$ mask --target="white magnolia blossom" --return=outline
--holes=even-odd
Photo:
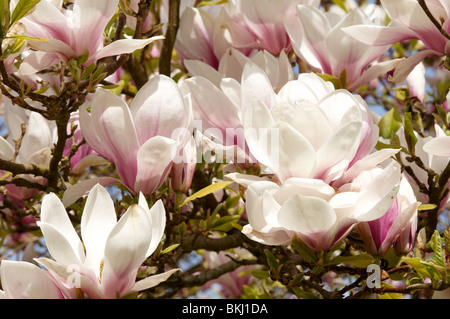
[[[88,196],[81,220],[81,240],[73,226],[62,203],[56,195],[51,193],[44,197],[41,210],[41,220],[38,224],[44,236],[47,247],[53,259],[42,257],[35,260],[49,270],[52,275],[60,282],[64,282],[66,286],[79,288],[90,298],[110,298],[123,297],[131,293],[155,286],[169,277],[179,269],[173,269],[164,273],[151,276],[136,282],[137,273],[145,259],[153,253],[159,244],[164,233],[165,223],[165,210],[161,201],[157,201],[150,210],[144,196],[140,195],[138,204],[131,205],[118,221],[113,201],[107,191],[100,185],[96,185],[91,191]]]

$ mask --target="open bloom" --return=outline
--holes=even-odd
[[[320,1],[314,0],[283,0],[279,1],[269,0],[230,0],[224,7],[220,17],[221,27],[230,40],[232,47],[240,49],[250,49],[265,50],[277,57],[283,50],[290,51],[291,45],[289,37],[284,26],[284,21],[287,15],[299,4],[309,4],[317,7]]]
[[[75,288],[67,290],[60,286],[52,277],[49,272],[29,262],[21,261],[2,260],[0,268],[1,283],[3,290],[0,290],[0,299],[61,299],[72,298],[76,295]]]
[[[33,12],[21,20],[27,31],[27,35],[35,38],[46,39],[46,41],[31,41],[29,45],[37,50],[26,57],[19,70],[23,74],[34,73],[62,61],[66,62],[71,59],[82,55],[89,51],[89,56],[86,65],[102,58],[131,52],[144,47],[154,41],[163,38],[159,36],[146,39],[121,39],[103,47],[104,38],[103,33],[107,24],[115,13],[119,0],[100,0],[96,1],[78,0],[74,1],[71,9],[62,9],[62,1],[41,0],[36,6]]]
[[[288,179],[281,185],[268,181],[258,181],[250,184],[246,192],[246,207],[249,224],[244,226],[243,233],[253,240],[270,245],[280,245],[289,243],[295,235],[315,251],[327,250],[344,238],[354,227],[358,222],[374,220],[384,215],[388,210],[397,194],[400,181],[400,166],[392,160],[386,168],[377,167],[363,172],[349,183],[345,184],[338,188],[332,187],[323,181],[318,179],[300,178],[292,177]]]
[[[352,10],[342,18],[322,11],[314,6],[306,5],[299,5],[296,12],[296,16],[291,16],[285,21],[286,29],[290,37],[294,51],[298,57],[302,58],[312,69],[318,72],[329,74],[341,79],[341,84],[350,90],[354,90],[393,69],[400,61],[396,60],[374,63],[379,58],[390,48],[389,44],[374,47],[361,42],[344,32],[342,28],[354,25],[374,25],[374,21],[359,7]]]
[[[383,257],[385,256],[392,245],[398,254],[409,252],[413,247],[415,240],[415,235],[417,228],[417,207],[421,204],[417,201],[412,188],[406,178],[402,178],[400,185],[398,194],[387,213],[378,219],[366,222],[359,223],[356,228],[362,237],[368,252]]]
[[[144,197],[140,195],[138,204],[131,205],[118,221],[114,207],[114,203],[107,191],[101,185],[95,185],[88,196],[81,220],[81,240],[71,223],[68,215],[62,203],[56,195],[52,193],[45,196],[42,203],[40,227],[45,239],[48,250],[54,259],[44,258],[39,258],[35,260],[48,269],[57,280],[69,287],[75,287],[80,289],[90,298],[103,298],[107,299],[125,296],[133,292],[153,287],[173,274],[177,269],[149,277],[136,282],[137,273],[144,260],[152,254],[159,244],[164,232],[165,222],[165,210],[161,201],[156,202],[150,210]]]
[[[394,72],[392,80],[397,83],[403,82],[416,65],[425,58],[432,55],[439,56],[450,54],[450,42],[433,23],[416,0],[381,0],[381,3],[392,21],[389,26],[355,26],[347,28],[343,31],[368,45],[381,47],[409,39],[419,39],[423,44],[425,49],[413,54],[401,63]],[[450,7],[448,1],[442,0],[429,0],[425,2],[431,13],[437,21],[442,21],[442,27],[446,32],[450,32]]]
[[[258,68],[251,67],[246,81],[243,85],[250,91],[245,98],[243,116],[243,124],[246,142],[250,151],[259,162],[271,169],[278,179],[283,182],[291,177],[313,178],[322,179],[328,183],[341,177],[344,172],[372,152],[378,137],[378,128],[373,121],[372,114],[364,100],[360,96],[352,94],[346,90],[335,90],[332,84],[323,80],[318,76],[312,73],[300,74],[297,80],[291,81],[281,88],[277,95],[270,96],[270,92],[263,96],[258,96],[256,92],[260,92],[255,88],[262,87],[260,83],[264,78]],[[250,88],[257,91],[252,93]],[[253,77],[253,84],[249,84]]]
[[[184,147],[192,134],[190,130],[191,120],[190,108],[185,104],[177,85],[171,78],[160,75],[148,81],[139,91],[134,98],[130,106],[121,98],[105,90],[98,90],[94,95],[91,102],[84,105],[80,111],[80,123],[82,132],[87,142],[98,154],[115,163],[121,182],[129,188],[135,194],[141,192],[147,195],[156,191],[164,181],[170,170],[172,162],[176,157],[177,151]]]

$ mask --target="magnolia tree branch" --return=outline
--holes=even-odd
[[[172,53],[174,46],[179,26],[179,22],[180,18],[179,16],[180,6],[180,0],[169,0],[169,19],[166,32],[165,37],[161,51],[160,59],[159,64],[159,72],[170,77],[171,69]]]

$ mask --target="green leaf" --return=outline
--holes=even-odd
[[[177,248],[180,244],[174,244],[164,249],[160,254],[162,255],[167,253]]]
[[[379,132],[380,136],[386,139],[390,139],[393,133],[394,133],[403,125],[402,118],[398,111],[394,108],[391,108],[380,120],[378,125],[380,130]]]
[[[389,292],[385,292],[387,293],[379,294],[378,295],[379,299],[404,299],[404,298],[403,294],[399,293]],[[381,282],[382,286],[390,288],[396,288],[384,282]]]
[[[432,265],[431,264],[420,259],[415,257],[404,257],[403,256],[402,261],[414,268],[418,275],[423,278],[423,277],[430,278],[431,280],[439,278],[441,278],[441,275],[437,269]]]
[[[417,210],[419,211],[432,210],[436,208],[438,206],[435,204],[422,204],[418,206]]]
[[[327,81],[332,82],[333,86],[334,84],[335,89],[340,89],[341,87],[340,79],[335,76],[327,74],[319,73],[315,73],[319,76],[324,80]]]
[[[220,182],[214,183],[202,189],[185,199],[185,201],[178,207],[181,207],[185,205],[195,199],[203,197],[222,189],[234,182],[232,181],[222,181]]]
[[[437,265],[442,266],[440,267],[445,267],[446,263],[445,262],[445,258],[443,249],[442,244],[442,239],[440,236],[439,231],[435,230],[430,240],[427,244],[427,248],[431,248],[435,254],[433,260],[436,261]]]
[[[409,151],[414,154],[414,148],[418,140],[413,129],[412,119],[412,115],[410,111],[405,113],[404,122],[405,132],[405,136],[408,146]]]
[[[294,236],[291,241],[292,246],[293,246],[297,253],[301,255],[304,259],[310,262],[316,262],[319,260],[315,253],[311,250],[309,246],[299,239],[298,237]]]
[[[19,1],[13,11],[9,25],[10,26],[28,14],[40,1],[41,0],[19,0]]]
[[[213,230],[227,232],[233,228],[233,224],[231,223],[235,223],[239,220],[240,216],[236,215],[237,216],[224,216],[214,220],[210,225],[210,230]]]
[[[181,222],[183,223],[179,224],[178,229],[179,234],[182,239],[185,235],[187,230],[187,226],[185,222]]]
[[[266,256],[267,260],[269,266],[273,272],[274,274],[278,270],[279,264],[279,263],[272,253],[267,249],[264,249],[264,252]]]
[[[375,259],[372,255],[365,253],[362,254],[353,256],[338,256],[329,261],[326,265],[332,265],[345,264],[352,265],[358,268],[366,268],[370,265],[375,263]]]
[[[0,0],[0,14],[1,34],[2,39],[7,33],[9,29],[10,21],[10,0]]]
[[[270,274],[267,270],[257,269],[248,269],[250,270],[246,270],[239,273],[240,276],[249,275],[250,275],[258,279],[265,279],[270,278]]]

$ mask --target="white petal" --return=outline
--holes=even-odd
[[[75,230],[63,205],[59,198],[54,193],[50,193],[43,198],[41,209],[41,220],[39,224],[44,236],[48,250],[54,259],[63,264],[69,265],[72,264],[79,264],[83,262],[85,257],[83,246],[79,237]]]
[[[132,291],[139,291],[147,289],[154,287],[158,285],[162,282],[167,281],[170,276],[176,272],[181,271],[180,269],[173,269],[166,272],[159,274],[150,276],[135,283],[135,284],[132,289]]]
[[[151,208],[148,213],[151,220],[151,240],[150,245],[146,254],[146,257],[150,256],[153,253],[160,243],[164,233],[166,221],[166,212],[162,200],[158,200]]]
[[[100,267],[99,266],[104,256],[104,251],[107,239],[111,231],[117,223],[116,213],[113,201],[107,191],[100,184],[96,184],[90,191],[83,212],[81,220],[81,234],[86,251],[86,256],[85,265],[93,270],[99,278]]]

